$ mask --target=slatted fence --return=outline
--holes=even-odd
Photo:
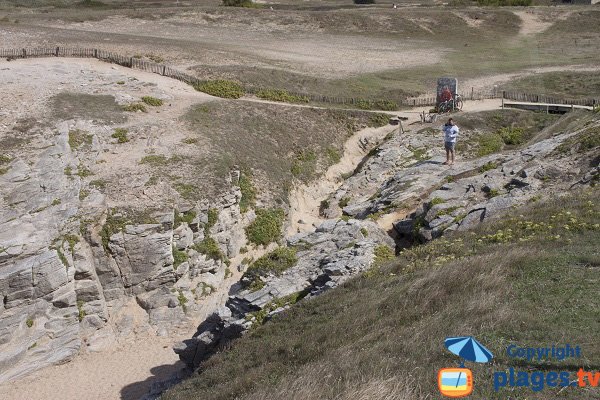
[[[0,49],[0,58],[14,59],[21,58],[60,57],[94,58],[102,61],[157,74],[178,80],[194,86],[200,85],[203,80],[163,64],[148,61],[133,57],[129,57],[99,49],[85,48],[52,47],[54,48],[36,48]],[[436,94],[428,94],[416,97],[406,98],[392,101],[388,100],[372,100],[361,98],[353,98],[319,95],[296,92],[287,92],[291,95],[308,99],[310,102],[338,104],[365,109],[375,109],[379,106],[385,106],[396,105],[402,107],[436,106]],[[559,104],[571,105],[594,106],[600,104],[600,98],[578,99],[559,98],[536,94],[531,94],[508,91],[476,91],[472,90],[462,95],[464,100],[478,100],[500,98],[525,102]],[[266,88],[246,87],[246,93],[255,94]]]

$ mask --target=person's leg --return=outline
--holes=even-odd
[[[446,159],[446,163],[445,161],[444,165],[449,165],[450,161],[450,150],[446,144],[445,143]]]
[[[450,156],[451,158],[450,165],[454,164],[455,152],[455,144],[452,144],[452,146],[450,150]]]

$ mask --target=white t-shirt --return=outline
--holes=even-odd
[[[444,138],[445,142],[454,143],[457,141],[457,137],[459,133],[459,129],[456,125],[452,125],[446,124],[443,126]]]

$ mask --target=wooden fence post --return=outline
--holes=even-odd
[[[504,105],[505,91],[502,91],[502,108],[504,111]]]
[[[98,50],[96,49],[94,49],[94,58],[98,58]]]
[[[474,100],[474,87],[472,87],[471,90],[471,100]]]
[[[27,53],[25,48],[23,48],[22,51],[22,56],[23,58],[27,58]]]

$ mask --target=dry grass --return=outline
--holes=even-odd
[[[588,369],[597,369],[600,364],[600,350],[592,344],[600,341],[600,321],[594,317],[600,309],[600,300],[597,295],[600,242],[599,211],[594,202],[598,194],[596,190],[575,197],[561,198],[517,211],[533,222],[544,222],[554,213],[586,223],[587,228],[565,230],[561,240],[550,239],[544,231],[539,231],[524,242],[516,239],[498,242],[486,239],[479,244],[477,237],[494,237],[496,231],[516,224],[508,221],[481,226],[473,235],[466,231],[447,240],[465,240],[465,245],[458,259],[443,255],[446,249],[453,248],[433,242],[421,247],[417,255],[403,255],[378,271],[367,274],[319,297],[301,302],[287,312],[253,331],[205,363],[196,375],[164,394],[163,399],[355,399],[437,399],[436,374],[439,368],[456,366],[459,360],[444,349],[443,341],[446,336],[475,335],[496,355],[493,365],[469,365],[477,379],[473,398],[506,399],[508,391],[493,392],[492,371],[504,370],[508,367],[576,371],[580,367],[570,362],[522,363],[506,357],[503,352],[509,342],[535,346],[567,342],[582,344]],[[517,388],[509,393],[516,398],[547,399],[556,391],[535,392]],[[560,394],[562,399],[580,399],[581,390],[567,390]],[[417,259],[421,261],[418,268],[404,271],[405,266]],[[585,398],[600,399],[600,393],[588,391]]]
[[[188,170],[193,173],[182,178],[188,183],[193,183],[196,179],[202,188],[222,187],[225,177],[235,165],[245,170],[252,171],[254,184],[262,199],[271,194],[281,202],[287,202],[287,191],[291,186],[294,179],[311,180],[320,175],[332,162],[328,152],[332,149],[340,152],[347,137],[358,129],[367,126],[370,114],[363,112],[351,112],[292,107],[224,100],[192,107],[184,118],[192,132],[198,132],[199,144],[186,146],[188,153],[193,154],[192,167],[178,171]],[[302,153],[310,152],[315,155],[303,169],[304,173],[295,176],[293,166]],[[190,159],[184,157],[181,162],[190,163]]]
[[[467,156],[480,156],[497,152],[505,148],[509,149],[517,147],[516,145],[505,145],[503,139],[499,133],[503,129],[522,129],[522,141],[519,145],[523,146],[538,134],[558,121],[562,118],[557,115],[518,110],[506,110],[466,113],[460,113],[453,117],[460,130],[460,135],[456,150]]]

